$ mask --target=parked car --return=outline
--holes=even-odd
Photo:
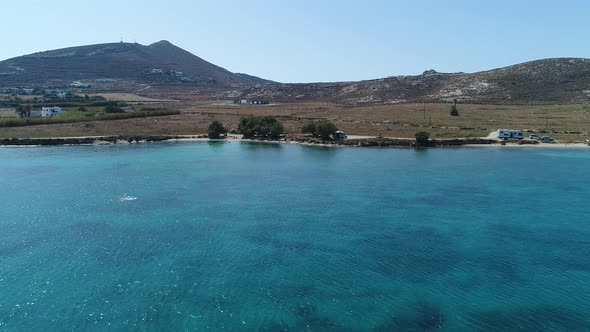
[[[590,143],[590,139],[586,139],[585,141],[586,143]]]
[[[545,142],[552,142],[555,140],[551,137],[547,136],[542,136],[541,138],[540,136],[540,141]]]
[[[529,139],[539,140],[540,138],[540,136],[538,135],[533,134],[529,136]]]
[[[334,135],[335,137],[333,138],[340,139],[347,139],[347,134],[345,132],[341,131],[336,131],[335,135]]]

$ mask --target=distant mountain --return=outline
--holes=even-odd
[[[319,100],[331,101],[349,105],[452,101],[457,98],[461,102],[507,104],[546,103],[590,103],[590,59],[574,58],[557,58],[534,61],[477,73],[439,73],[433,70],[425,71],[422,75],[410,76],[400,76],[374,80],[351,82],[297,84],[271,84],[248,88],[243,90],[226,92],[227,97],[254,99],[264,99],[276,101]]]
[[[267,83],[271,81],[244,74],[236,74],[218,66],[212,64],[166,41],[162,41],[146,46],[135,43],[112,43],[74,47],[31,54],[10,59],[0,62],[0,86],[26,85],[37,84],[67,84],[73,81],[90,81],[98,79],[110,79],[133,82],[143,84],[155,84],[216,87],[237,86]]]

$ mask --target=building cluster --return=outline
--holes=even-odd
[[[240,99],[238,100],[233,100],[234,104],[238,104],[255,105],[263,105],[270,104],[270,101],[266,100],[254,100],[244,99]]]

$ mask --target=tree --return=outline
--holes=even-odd
[[[242,117],[238,125],[238,132],[243,135],[244,138],[250,138],[255,136],[256,134],[257,126],[257,122],[258,122],[257,118],[252,115],[246,117]]]
[[[316,122],[311,121],[306,124],[302,127],[302,133],[307,134],[311,134],[314,136],[318,136],[325,140],[335,137],[338,129],[334,124],[329,121],[324,119]]]
[[[215,120],[209,125],[208,130],[208,137],[211,139],[217,139],[221,136],[227,133],[227,130],[222,123],[216,120]]]
[[[88,111],[86,107],[82,106],[78,108],[78,111],[82,112],[86,112]]]
[[[336,131],[338,130],[336,126],[334,124],[327,120],[322,120],[316,123],[316,134],[324,140],[331,139],[329,138],[335,137]]]
[[[284,129],[283,125],[279,122],[275,120],[277,119],[271,118],[275,121],[271,123],[268,123],[266,128],[268,128],[264,131],[262,131],[267,133],[266,137],[275,138],[277,138],[283,133]]]
[[[415,134],[416,142],[416,147],[425,147],[429,145],[429,141],[430,135],[428,132],[420,131]]]
[[[24,109],[24,105],[20,104],[16,107],[15,113],[16,112],[18,114],[20,118],[24,118],[26,113],[25,113]]]
[[[238,132],[243,134],[244,138],[263,137],[272,138],[276,138],[280,136],[283,132],[283,125],[275,118],[271,116],[255,116],[251,115],[249,116],[241,118],[238,127]]]
[[[308,123],[303,126],[301,132],[304,134],[312,134],[314,137],[316,134],[316,125],[313,121],[309,121]]]
[[[451,105],[450,114],[452,116],[459,116],[459,112],[457,106],[457,99],[454,99],[454,102],[452,106]]]
[[[31,117],[31,112],[32,108],[31,105],[27,104],[24,106],[24,110],[26,114],[26,117],[29,118]]]
[[[123,109],[118,106],[117,102],[108,102],[105,108],[105,112],[108,113],[123,113],[124,111]]]
[[[20,118],[30,118],[31,114],[31,105],[27,104],[23,105],[24,104],[19,104],[16,109],[16,113],[18,113]]]

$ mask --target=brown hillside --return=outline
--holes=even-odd
[[[451,101],[457,98],[460,102],[503,104],[590,103],[590,59],[570,58],[540,60],[482,72],[446,74],[430,70],[415,76],[401,76],[357,82],[290,84],[272,84],[249,88],[241,91],[232,91],[227,93],[228,97],[234,97],[254,99],[266,99],[278,101],[321,100],[353,105]]]
[[[25,85],[55,83],[68,83],[72,81],[88,81],[107,78],[149,84],[174,84],[192,86],[229,86],[270,82],[253,76],[232,73],[222,68],[212,64],[166,41],[162,41],[146,46],[135,43],[112,43],[75,47],[36,53],[14,58],[0,62],[0,86]]]

